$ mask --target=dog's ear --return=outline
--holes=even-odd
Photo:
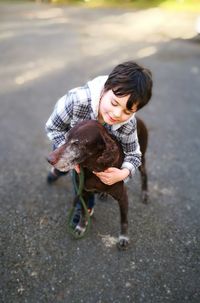
[[[103,151],[101,156],[96,160],[97,165],[103,166],[106,168],[112,166],[118,157],[118,148],[116,143],[107,132],[103,132],[102,130],[101,135],[101,137],[105,145],[105,147]]]

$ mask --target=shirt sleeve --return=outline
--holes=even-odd
[[[64,96],[58,100],[54,108],[53,112],[49,118],[46,124],[45,128],[48,138],[52,141],[55,148],[57,148],[65,143],[65,137],[70,128],[70,122],[73,116],[73,99],[68,95]]]
[[[141,154],[137,133],[137,122],[135,118],[132,122],[131,120],[131,126],[130,123],[128,128],[127,125],[120,139],[120,140],[123,150],[125,156],[124,161],[121,168],[126,168],[130,170],[130,174],[128,178],[124,181],[126,181],[135,174],[136,169],[141,165]]]

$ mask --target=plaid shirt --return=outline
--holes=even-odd
[[[88,82],[85,86],[76,88],[71,90],[56,103],[54,110],[46,124],[46,129],[47,135],[56,148],[65,143],[66,136],[69,130],[79,122],[83,120],[90,120],[88,119],[98,120],[98,111],[100,98],[107,76],[100,76],[91,81]],[[141,154],[137,136],[136,121],[134,113],[128,121],[111,126],[106,124],[105,126],[110,133],[115,136],[117,140],[121,143],[125,156],[122,168],[128,168],[132,176],[137,168],[141,165]]]

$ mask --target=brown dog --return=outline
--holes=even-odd
[[[62,171],[67,171],[74,168],[75,165],[80,164],[84,171],[85,179],[83,197],[87,202],[89,192],[103,192],[112,196],[119,204],[121,220],[121,232],[119,237],[118,246],[123,249],[127,247],[129,241],[127,231],[128,233],[128,221],[127,217],[128,209],[128,198],[126,188],[123,181],[121,181],[110,186],[102,183],[98,177],[91,172],[94,171],[99,172],[103,171],[109,167],[115,167],[120,168],[123,162],[124,157],[122,148],[115,138],[111,136],[105,128],[98,122],[94,120],[87,120],[79,123],[70,130],[67,137],[66,143],[51,153],[47,159],[49,163],[59,170]],[[147,146],[148,136],[147,129],[143,121],[137,118],[138,138],[142,155],[142,164],[139,169],[140,169],[142,182],[142,202],[147,203],[148,198],[147,177],[145,165],[145,154]]]

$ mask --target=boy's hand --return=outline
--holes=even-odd
[[[93,172],[104,184],[108,185],[112,185],[116,183],[125,179],[130,173],[130,171],[126,168],[120,169],[113,167],[111,167],[102,172]]]
[[[80,174],[80,165],[77,164],[74,168],[77,174]]]

